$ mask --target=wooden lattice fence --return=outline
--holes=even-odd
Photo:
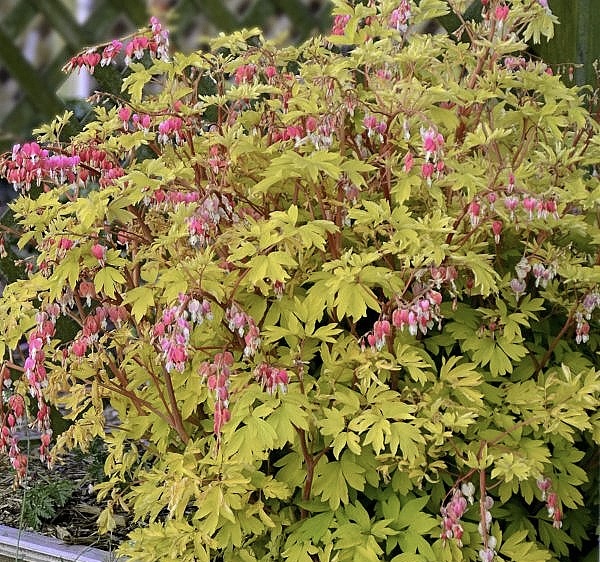
[[[299,41],[330,25],[329,0],[0,0],[0,153],[28,135],[32,128],[65,109],[65,99],[83,97],[80,89],[76,92],[62,85],[66,78],[60,69],[69,57],[83,48],[109,39],[147,24],[150,13],[160,15],[173,32],[172,38],[176,48],[189,51],[196,47],[200,36],[243,27],[259,26],[272,34],[287,33],[289,39]],[[600,0],[549,0],[549,4],[560,18],[556,40],[547,45],[536,46],[532,49],[551,63],[561,73],[572,66],[575,83],[597,85],[597,70],[592,63],[600,57],[600,11],[592,9]],[[437,21],[450,31],[460,28],[460,21],[454,17],[448,16]],[[471,16],[481,14],[481,0],[472,0],[468,11]],[[86,15],[81,17],[82,6]]]
[[[204,34],[258,25],[275,33],[284,32],[293,40],[301,40],[329,24],[327,16],[328,8],[326,0],[178,0],[0,0],[0,152],[28,135],[31,129],[65,109],[65,98],[81,95],[81,89],[77,92],[67,89],[58,95],[67,77],[60,70],[68,58],[83,48],[106,40],[147,24],[149,15],[158,14],[164,18],[173,32],[172,39],[176,46],[188,51],[197,46],[198,38]],[[86,13],[82,22],[78,21],[77,11],[81,19],[82,6]]]

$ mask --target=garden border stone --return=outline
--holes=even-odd
[[[124,562],[123,558],[116,559],[113,553],[88,546],[67,544],[55,538],[28,531],[23,531],[0,524],[0,562],[11,560],[23,562]]]

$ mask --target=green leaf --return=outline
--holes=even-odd
[[[478,290],[482,296],[487,296],[498,291],[498,283],[500,276],[490,263],[492,256],[483,254],[478,254],[469,251],[465,256],[453,256],[454,263],[465,265],[473,272],[474,278],[474,288]]]
[[[163,297],[168,302],[172,302],[179,297],[180,294],[185,294],[188,286],[186,279],[182,271],[176,268],[169,268],[171,269],[162,270],[156,283],[158,287],[162,287],[164,290]]]
[[[312,557],[308,554],[309,544],[311,543],[305,542],[302,542],[291,545],[288,549],[287,547],[282,554],[285,559],[294,562],[313,562]]]
[[[545,549],[539,547],[536,543],[527,541],[528,530],[522,530],[514,533],[503,542],[500,549],[500,553],[508,557],[509,560],[516,562],[545,562],[552,558],[552,554]]]
[[[290,394],[281,397],[281,403],[269,416],[267,420],[278,436],[281,442],[294,443],[297,437],[297,429],[308,429],[308,414],[304,409],[302,403]]]
[[[333,520],[334,514],[330,511],[315,515],[304,520],[301,524],[292,534],[293,538],[297,541],[308,542],[315,544],[322,538],[329,528]]]
[[[389,444],[390,450],[393,455],[397,454],[399,447],[403,457],[411,464],[415,462],[419,456],[423,454],[419,446],[425,443],[425,439],[417,427],[408,423],[402,422],[393,422],[390,426],[391,433],[389,439]]]
[[[420,554],[412,553],[403,553],[398,555],[391,559],[391,562],[429,562],[429,560],[424,556]]]
[[[139,322],[146,313],[147,313],[148,309],[154,306],[154,289],[144,286],[140,287],[137,287],[128,291],[124,297],[123,302],[126,304],[132,304],[131,313],[135,319]]]
[[[104,267],[97,272],[94,277],[94,285],[96,293],[103,293],[110,298],[115,298],[116,285],[121,284],[125,282],[125,277],[116,269],[112,267]]]
[[[334,343],[336,340],[336,336],[343,332],[342,328],[337,327],[337,324],[330,324],[320,327],[313,333],[309,336],[324,342],[329,343]]]
[[[334,436],[345,430],[346,424],[344,417],[338,409],[326,409],[324,412],[324,419],[319,420],[318,424],[321,428],[321,434],[327,436]]]
[[[288,253],[277,251],[273,251],[266,254],[261,254],[254,257],[250,260],[247,266],[249,268],[248,281],[250,284],[255,285],[260,281],[266,280],[270,283],[276,281],[281,281],[285,282],[289,277],[289,275],[284,267],[294,267],[298,264]]]
[[[372,444],[373,450],[378,455],[385,447],[384,443],[388,440],[391,434],[390,423],[386,418],[380,418],[370,427],[365,436],[363,443],[365,445]]]
[[[322,459],[317,466],[315,479],[313,488],[315,493],[320,495],[323,501],[328,501],[330,506],[333,510],[337,509],[341,503],[348,504],[349,500],[348,490],[348,486],[356,490],[362,491],[364,488],[365,479],[364,475],[365,469],[353,461],[351,454],[345,451],[340,461],[324,462]]]

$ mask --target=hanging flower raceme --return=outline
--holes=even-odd
[[[484,495],[480,500],[480,513],[481,519],[478,525],[478,531],[481,537],[483,544],[483,548],[479,550],[479,558],[481,562],[492,562],[496,554],[497,538],[491,534],[492,517],[491,510],[494,504],[494,501],[492,497],[488,495]]]
[[[427,291],[424,295],[418,297],[409,303],[401,302],[399,307],[394,310],[392,314],[392,322],[393,326],[401,330],[407,328],[410,334],[414,336],[419,332],[425,334],[437,324],[440,328],[442,317],[440,307],[442,300],[442,295],[437,291],[432,289]]]
[[[449,501],[439,509],[442,516],[442,520],[441,524],[442,528],[441,536],[442,540],[455,539],[459,547],[462,546],[462,538],[464,531],[461,519],[468,507],[468,503],[467,499],[463,494],[461,489],[455,488]]]
[[[123,47],[123,43],[118,40],[113,40],[103,49],[100,64],[103,67],[108,65],[113,62],[118,55],[121,51]]]
[[[332,35],[340,35],[338,36],[344,35],[346,26],[350,20],[350,16],[346,14],[338,15],[334,16],[334,19],[331,32]]]
[[[368,138],[376,138],[379,142],[383,142],[385,134],[387,130],[387,125],[383,120],[378,120],[375,116],[371,115],[367,115],[363,120],[363,124],[367,132]]]
[[[199,325],[206,319],[212,318],[210,303],[205,300],[201,301],[181,294],[177,304],[164,310],[160,320],[154,327],[153,336],[157,341],[162,353],[162,357],[166,371],[170,372],[174,370],[180,372],[184,372],[189,356],[189,339],[194,324]]]
[[[75,70],[79,71],[84,69],[93,74],[97,66],[105,67],[115,62],[121,52],[125,50],[124,63],[129,66],[133,61],[140,60],[147,54],[151,57],[161,60],[168,60],[169,40],[169,33],[157,18],[153,16],[150,20],[150,31],[140,35],[136,35],[126,42],[115,40],[88,49],[72,57],[62,68],[63,72],[70,73]]]
[[[79,149],[73,148],[71,154],[65,154],[55,149],[44,148],[35,142],[14,145],[10,157],[4,157],[0,163],[0,171],[13,186],[16,191],[27,193],[33,185],[62,185],[85,184],[91,173],[98,177],[100,186],[105,187],[113,184],[114,180],[123,176],[124,172],[120,165],[103,150],[89,147]],[[125,109],[118,114],[122,120],[126,117]]]
[[[228,422],[231,416],[229,408],[229,391],[231,371],[234,361],[233,355],[229,352],[217,353],[212,362],[203,362],[200,366],[199,371],[203,381],[206,381],[207,386],[214,394],[215,399],[213,425],[213,431],[218,440],[217,443],[220,443],[220,436],[223,425]]]
[[[261,385],[263,389],[269,394],[274,394],[278,388],[280,392],[284,393],[287,391],[287,387],[289,380],[289,376],[287,371],[273,366],[264,362],[257,366],[254,372],[255,378]]]
[[[428,185],[432,184],[433,175],[437,172],[438,177],[445,170],[444,158],[444,136],[431,126],[426,129],[421,127],[422,148],[424,155],[424,161],[421,166],[421,176],[427,181]]]
[[[411,16],[411,9],[410,4],[408,0],[401,0],[399,6],[393,10],[390,16],[389,21],[389,25],[401,33],[405,33],[408,29],[409,23]]]
[[[51,466],[52,460],[49,455],[49,446],[52,433],[50,425],[50,409],[47,404],[43,389],[48,385],[48,376],[45,364],[45,357],[44,346],[48,344],[55,333],[55,327],[56,317],[52,308],[50,311],[40,311],[36,316],[36,327],[29,335],[27,342],[27,355],[23,366],[29,392],[36,402],[37,413],[32,424],[42,435],[39,451],[41,460]],[[17,474],[26,467],[26,463],[19,450],[16,437],[13,433],[9,455]],[[13,411],[16,415],[15,420],[22,418],[25,414],[24,403],[17,398],[12,398],[12,405]]]
[[[234,303],[226,310],[226,317],[228,324],[230,330],[243,338],[245,345],[244,352],[244,356],[251,357],[258,351],[261,343],[260,332],[253,318],[244,312]]]
[[[96,66],[104,59],[95,49],[88,49],[88,50],[71,58],[67,64],[63,67],[63,71],[67,73],[77,70],[86,69],[91,74],[93,74]]]
[[[182,129],[183,122],[180,117],[174,116],[176,117],[171,117],[158,124],[158,141],[162,143],[167,143],[172,141],[179,145],[183,142]]]

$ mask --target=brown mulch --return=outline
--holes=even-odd
[[[92,489],[95,470],[92,464],[98,461],[81,453],[71,453],[51,470],[41,463],[32,451],[30,457],[27,476],[21,486],[14,488],[14,473],[6,456],[0,452],[0,524],[35,531],[48,536],[52,536],[70,544],[82,544],[110,551],[114,550],[126,537],[131,528],[131,521],[123,514],[117,514],[117,528],[109,535],[99,535],[96,520],[103,507],[96,499]],[[42,485],[62,479],[75,483],[74,491],[64,507],[57,508],[54,516],[50,519],[43,519],[41,527],[34,529],[28,528],[22,518],[23,497],[37,485]]]

